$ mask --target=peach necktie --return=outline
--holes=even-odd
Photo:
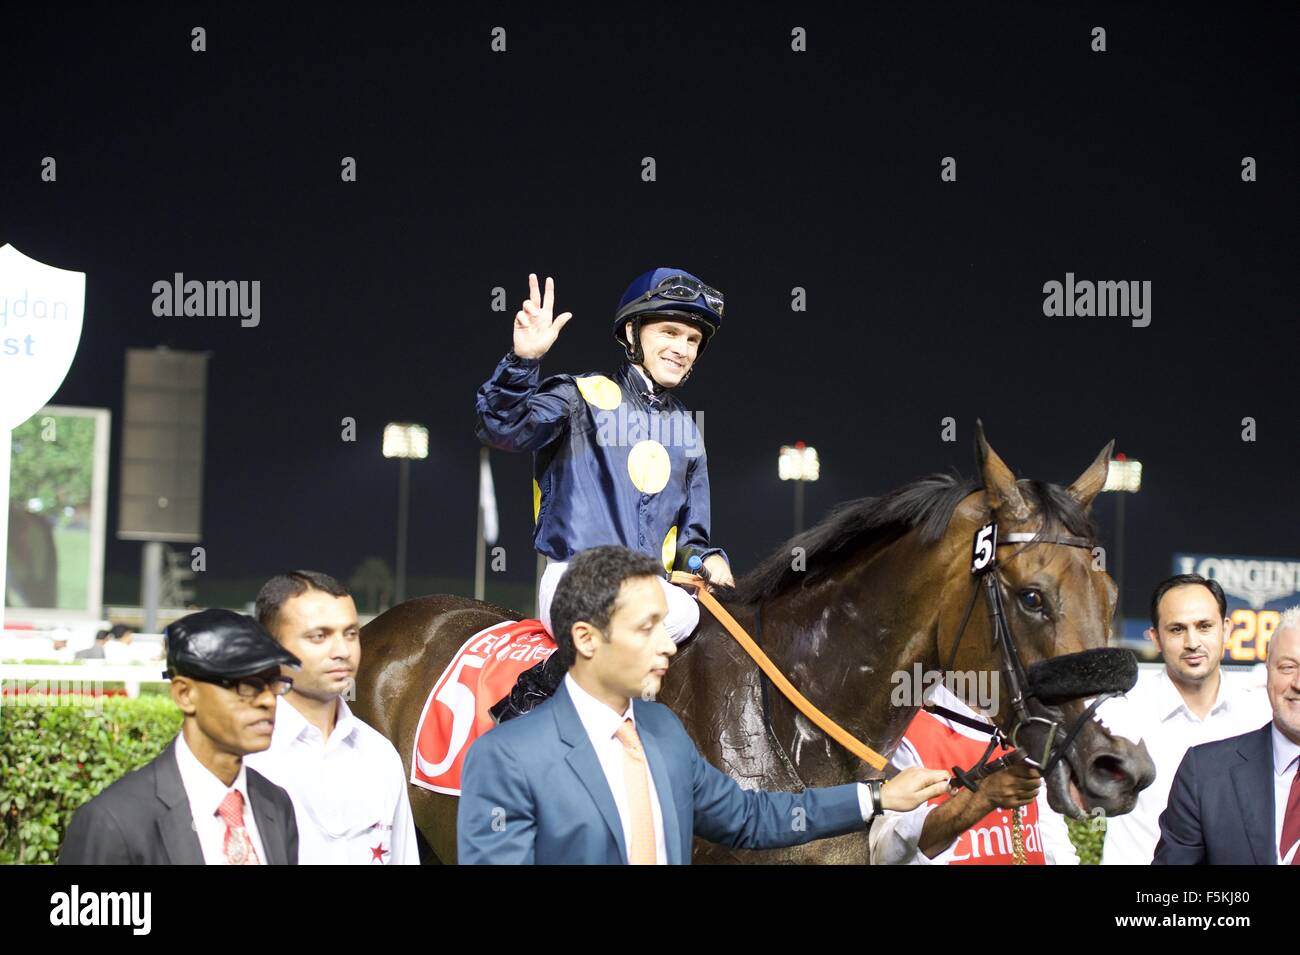
[[[631,718],[624,721],[615,735],[624,748],[624,773],[630,817],[631,840],[628,857],[629,864],[656,864],[655,838],[645,755]]]

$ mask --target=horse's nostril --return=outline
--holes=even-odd
[[[1115,781],[1122,781],[1128,778],[1129,774],[1125,768],[1122,760],[1114,756],[1108,755],[1097,756],[1092,762],[1089,770],[1104,779]]]

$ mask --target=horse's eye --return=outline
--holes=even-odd
[[[1036,590],[1024,590],[1019,593],[1019,598],[1022,605],[1026,610],[1036,613],[1042,613],[1045,608],[1045,602],[1041,593]]]

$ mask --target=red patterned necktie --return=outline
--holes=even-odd
[[[223,850],[226,863],[232,865],[258,864],[259,860],[243,821],[243,796],[239,790],[232,790],[227,793],[219,807],[217,813],[227,825],[223,843]]]
[[[1300,841],[1300,766],[1297,767],[1290,789],[1285,816],[1283,822],[1281,841],[1279,848],[1279,863],[1283,860],[1286,854],[1296,842]],[[1291,865],[1300,865],[1300,849],[1292,860]]]

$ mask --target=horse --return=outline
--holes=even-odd
[[[1024,665],[1105,646],[1117,591],[1092,547],[1061,546],[1063,533],[1089,543],[1097,537],[1088,509],[1105,481],[1113,441],[1069,487],[1017,479],[976,427],[977,480],[937,473],[886,494],[843,503],[819,524],[795,536],[732,587],[715,587],[714,596],[744,626],[799,691],[843,728],[886,757],[895,749],[923,700],[895,692],[918,663],[927,673],[1001,674],[992,621],[969,613],[977,584],[971,575],[972,539],[993,520],[1001,533],[1024,543],[997,559],[997,581]],[[658,698],[678,716],[705,758],[747,789],[792,790],[862,781],[882,775],[841,748],[768,684],[757,665],[703,607],[700,624],[674,658]],[[355,713],[394,742],[409,775],[417,722],[434,683],[469,635],[517,615],[496,605],[440,594],[408,601],[385,612],[362,629],[363,661],[357,675]],[[1032,699],[1028,703],[1035,718],[1076,723],[1077,735],[1045,779],[1050,807],[1075,819],[1127,813],[1155,773],[1144,744],[1110,734],[1080,700],[1049,707]],[[869,860],[868,829],[781,850],[740,850],[695,840],[693,862],[863,863]],[[431,862],[455,863],[457,797],[411,786],[412,812]],[[1011,735],[1016,719],[1006,693],[1001,695],[991,721]],[[965,680],[969,703],[980,704],[970,692],[977,680]]]

